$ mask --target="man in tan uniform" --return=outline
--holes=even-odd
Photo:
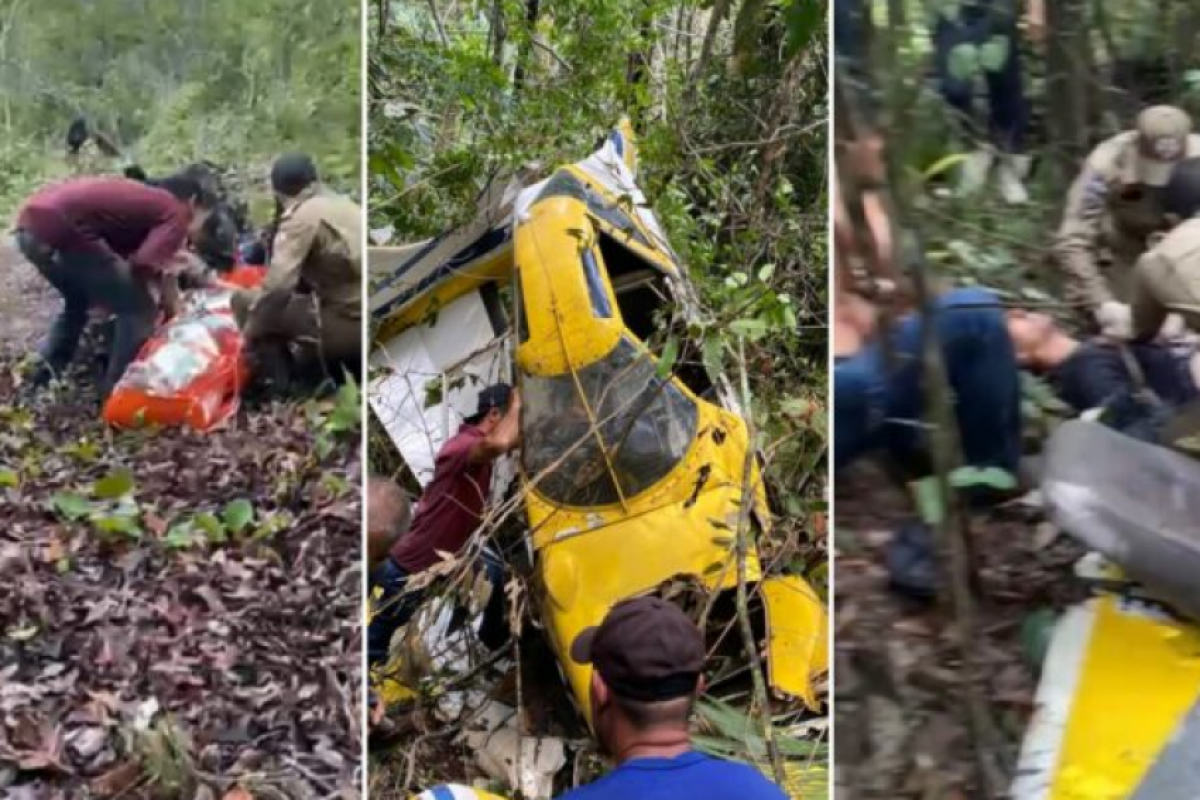
[[[1154,247],[1140,258],[1136,267],[1131,287],[1132,333],[1134,339],[1143,341],[1155,338],[1169,314],[1177,313],[1191,330],[1200,332],[1200,158],[1188,158],[1177,166],[1163,192],[1163,209],[1166,220],[1171,229]]]
[[[306,154],[282,155],[272,167],[271,183],[282,208],[267,277],[260,289],[240,291],[232,303],[247,343],[248,359],[256,379],[266,379],[280,388],[294,384],[297,377],[339,379],[343,369],[357,375],[360,371],[362,331],[362,211],[356,203],[321,186],[314,163]]]
[[[1135,129],[1110,138],[1093,150],[1071,188],[1056,244],[1056,254],[1068,280],[1065,287],[1068,301],[1084,304],[1105,334],[1128,337],[1131,323],[1130,296],[1133,268],[1140,256],[1149,248],[1149,237],[1166,229],[1161,206],[1162,187],[1166,186],[1175,164],[1187,157],[1200,155],[1200,136],[1192,133],[1192,121],[1184,111],[1171,106],[1154,106],[1141,112]]]

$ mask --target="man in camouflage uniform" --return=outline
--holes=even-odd
[[[240,291],[234,298],[234,309],[245,337],[250,364],[256,378],[265,379],[278,388],[290,386],[299,378],[339,377],[343,369],[355,374],[360,372],[362,304],[362,211],[356,203],[321,186],[314,163],[306,154],[282,155],[272,167],[271,184],[283,208],[275,238],[268,274],[261,289]]]
[[[1141,112],[1135,130],[1121,133],[1100,144],[1089,156],[1083,169],[1071,187],[1055,247],[1056,256],[1066,276],[1065,292],[1069,301],[1083,305],[1105,334],[1123,338],[1129,335],[1131,322],[1130,299],[1133,268],[1140,256],[1148,249],[1151,237],[1167,229],[1162,208],[1162,194],[1174,166],[1184,158],[1200,155],[1200,136],[1192,133],[1192,123],[1186,112],[1171,106],[1154,106]]]

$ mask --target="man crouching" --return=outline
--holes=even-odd
[[[346,373],[358,375],[361,361],[362,211],[356,203],[325,188],[319,181],[316,166],[306,154],[287,154],[277,159],[271,173],[272,188],[283,209],[274,241],[268,273],[261,288],[237,292],[232,305],[245,339],[247,358],[254,380],[283,393],[313,388],[329,380],[336,382]]]

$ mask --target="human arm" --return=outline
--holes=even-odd
[[[161,299],[160,306],[165,318],[169,320],[178,314],[181,303],[181,295],[178,276],[172,273],[166,272],[161,275],[160,290]]]
[[[1149,341],[1157,336],[1168,316],[1168,310],[1160,298],[1156,289],[1157,275],[1167,266],[1160,255],[1152,251],[1145,254],[1139,259],[1134,271],[1131,292],[1131,335],[1134,341]]]
[[[1039,44],[1045,40],[1046,28],[1046,9],[1045,0],[1028,0],[1025,17],[1026,33],[1030,41]]]
[[[1066,279],[1064,288],[1069,302],[1081,304],[1094,313],[1105,303],[1114,299],[1096,262],[1095,254],[1100,235],[1100,228],[1109,192],[1108,182],[1104,175],[1089,165],[1078,175],[1069,192],[1061,224],[1056,236],[1055,254]]]
[[[520,418],[521,402],[519,390],[514,387],[507,409],[499,422],[488,435],[473,443],[469,455],[469,463],[480,463],[489,462],[512,451],[521,445]]]

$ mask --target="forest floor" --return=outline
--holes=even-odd
[[[385,800],[401,800],[438,785],[453,784],[481,787],[506,798],[514,793],[513,782],[498,776],[513,765],[511,732],[520,729],[525,773],[554,786],[553,795],[531,794],[526,796],[553,796],[595,780],[609,770],[597,743],[572,699],[555,656],[542,632],[527,625],[518,643],[519,660],[506,652],[487,664],[477,661],[450,671],[443,670],[422,681],[422,701],[388,709],[388,718],[398,729],[390,740],[373,745],[369,770],[369,797]],[[825,742],[828,720],[780,704],[776,717],[778,736],[789,739],[782,747],[790,797],[819,800],[828,796]],[[764,755],[759,723],[736,706],[745,699],[730,698],[729,705],[702,700],[693,719],[693,733],[707,744],[701,748],[721,756],[747,760],[747,752],[756,752],[759,769],[769,773],[770,767]],[[472,740],[472,736],[497,709],[505,709],[504,723],[490,734]],[[406,642],[406,656],[420,662],[423,656]],[[551,755],[561,749],[566,758],[559,763]]]
[[[0,517],[0,574],[6,576],[0,594],[0,795],[17,800],[90,797],[269,798],[358,797],[360,738],[360,460],[357,434],[334,437],[327,452],[313,444],[334,409],[331,403],[244,408],[231,423],[207,435],[175,430],[116,432],[102,425],[96,394],[82,368],[68,387],[31,397],[20,385],[18,365],[48,326],[60,300],[14,251],[0,244]]]
[[[836,484],[836,663],[837,799],[841,800],[876,800],[882,798],[968,798],[982,796],[976,782],[975,752],[964,719],[962,658],[953,639],[954,619],[949,609],[908,599],[891,591],[883,553],[897,528],[915,516],[912,502],[901,488],[889,482],[876,465],[867,463],[839,475]],[[976,603],[975,658],[985,669],[985,694],[1000,731],[1001,756],[1012,765],[1032,712],[1036,678],[1025,623],[1041,611],[1059,611],[1086,596],[1082,585],[1070,579],[1073,566],[1085,550],[1064,536],[1051,539],[1039,531],[1040,512],[1017,503],[972,516],[970,545],[974,553]]]

